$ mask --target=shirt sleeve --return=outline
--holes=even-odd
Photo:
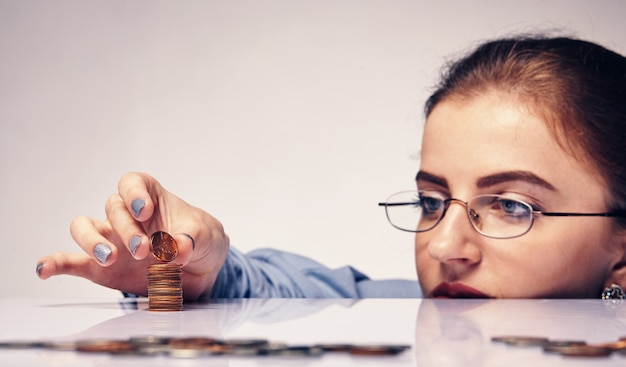
[[[315,261],[306,257],[283,251],[271,249],[260,249],[244,254],[231,247],[226,260],[217,278],[212,291],[211,298],[395,298],[419,298],[423,296],[417,280],[383,280],[379,281],[371,280],[366,275],[351,267],[347,266],[335,269],[330,269]]]

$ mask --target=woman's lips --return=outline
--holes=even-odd
[[[433,297],[436,298],[492,298],[487,295],[475,289],[465,285],[457,283],[440,283],[433,291]]]

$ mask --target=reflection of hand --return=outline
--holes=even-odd
[[[149,235],[160,230],[171,233],[178,245],[179,252],[175,262],[183,265],[183,283],[185,300],[194,300],[209,293],[228,252],[229,240],[220,222],[204,211],[192,206],[164,189],[157,180],[145,173],[128,173],[121,178],[118,185],[118,193],[111,195],[106,203],[106,217],[104,221],[84,216],[77,217],[72,221],[70,229],[72,237],[86,253],[80,254],[59,252],[43,258],[38,263],[38,274],[43,280],[55,275],[67,274],[82,277],[104,286],[139,295],[147,295],[146,266],[157,261],[149,255]]]

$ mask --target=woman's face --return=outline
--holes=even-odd
[[[416,180],[419,189],[439,192],[446,197],[467,201],[475,195],[498,194],[530,203],[534,209],[549,212],[607,212],[610,198],[602,179],[584,163],[577,160],[560,148],[547,129],[546,124],[510,97],[494,93],[470,99],[448,99],[437,105],[428,118],[424,130],[421,168]],[[453,201],[440,223],[430,231],[416,234],[416,265],[419,279],[426,297],[473,297],[524,298],[560,297],[579,298],[598,297],[613,267],[621,262],[623,255],[623,235],[615,231],[611,218],[595,217],[547,217],[537,216],[530,231],[520,237],[508,239],[486,238],[473,229],[464,204]]]

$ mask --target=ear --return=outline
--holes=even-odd
[[[623,240],[622,239],[621,247],[616,255],[616,259],[617,261],[611,270],[604,283],[604,287],[608,287],[613,284],[617,284],[626,290],[626,236],[622,236]]]
[[[616,264],[612,269],[610,273],[605,282],[604,287],[608,287],[613,284],[619,285],[626,290],[626,259],[623,260]]]

